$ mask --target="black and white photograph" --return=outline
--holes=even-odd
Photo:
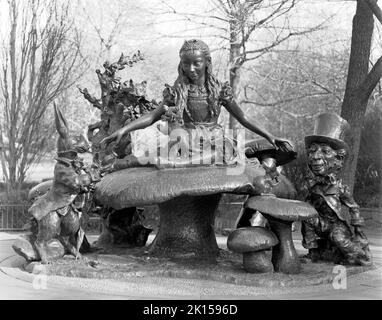
[[[0,300],[134,300],[128,316],[137,319],[196,317],[204,316],[242,318],[244,303],[253,300],[382,300],[382,0],[0,0]]]

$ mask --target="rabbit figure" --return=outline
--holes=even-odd
[[[76,259],[81,257],[79,250],[84,240],[85,233],[81,226],[81,209],[83,205],[81,201],[81,195],[90,191],[96,182],[100,181],[100,175],[98,169],[86,167],[78,154],[90,151],[90,146],[84,136],[71,136],[67,122],[58,106],[54,104],[56,129],[59,135],[57,143],[57,156],[55,159],[57,162],[54,169],[54,177],[52,185],[48,192],[42,196],[37,198],[28,211],[37,223],[36,233],[31,244],[35,250],[35,258],[26,255],[20,247],[13,246],[14,250],[28,260],[41,260],[42,263],[47,263],[68,254],[72,254]]]

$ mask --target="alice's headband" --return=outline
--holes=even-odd
[[[200,40],[194,39],[190,40],[188,40],[184,42],[183,46],[181,48],[179,54],[181,58],[184,54],[191,52],[198,51],[199,51],[203,52],[206,58],[210,58],[210,52],[209,48],[207,44]]]

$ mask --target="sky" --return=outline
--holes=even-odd
[[[342,1],[340,2],[313,1],[301,1],[288,17],[291,25],[300,28],[312,27],[333,16],[336,16],[328,22],[328,27],[335,38],[339,34],[344,37],[349,37],[351,33],[351,23],[355,10],[355,2]],[[195,34],[201,37],[205,36],[210,32],[209,28],[196,31],[190,31],[193,27],[191,23],[187,22],[171,22],[163,23],[163,21],[170,20],[169,16],[157,16],[157,22],[162,22],[156,24],[155,29],[158,33],[165,34],[171,34],[176,30],[183,34]],[[177,10],[185,12],[193,12],[198,13],[206,11],[212,7],[208,5],[209,2],[204,0],[182,1],[172,0],[168,2]],[[167,40],[174,44],[179,44],[181,41],[175,38]],[[142,1],[142,8],[148,5],[148,1]],[[183,31],[188,29],[188,31]]]
[[[172,15],[152,15],[148,12],[155,12],[159,6],[165,7],[162,0],[138,0],[132,1],[110,0],[72,0],[79,9],[74,13],[82,16],[83,23],[87,24],[96,23],[100,25],[108,20],[108,15],[116,14],[118,10],[120,3],[125,3],[133,9],[131,14],[127,11],[128,20],[130,21],[130,29],[135,31],[133,32],[126,31],[126,42],[132,46],[141,46],[146,47],[164,45],[157,43],[156,39],[163,39],[163,35],[172,35],[166,39],[166,45],[170,46],[179,47],[187,36],[195,36],[203,39],[211,33],[211,28],[206,28],[195,30],[195,25],[190,21],[180,21]],[[351,21],[355,11],[355,1],[333,1],[311,0],[301,0],[297,6],[288,17],[291,25],[300,28],[312,26],[316,25],[334,15],[336,16],[327,23],[330,32],[325,32],[325,37],[332,38],[349,38],[351,31]],[[165,0],[171,10],[172,8],[179,12],[198,13],[208,12],[211,8],[211,2],[204,0]],[[7,17],[6,0],[0,0],[0,33],[1,37],[7,36],[7,29],[4,28]],[[101,3],[101,7],[98,7],[97,3]],[[86,35],[86,27],[84,31]],[[87,35],[91,38],[91,34]]]
[[[122,52],[129,54],[139,49],[152,59],[145,66],[149,72],[157,73],[159,78],[164,77],[163,82],[170,82],[176,73],[163,70],[163,66],[168,65],[168,71],[176,68],[179,49],[184,41],[191,37],[198,37],[207,42],[212,50],[221,48],[223,44],[208,36],[212,29],[208,27],[196,29],[192,19],[185,21],[173,15],[155,14],[164,10],[164,2],[168,4],[168,8],[181,12],[198,14],[211,11],[211,1],[201,0],[77,0],[71,0],[76,8],[73,12],[81,32],[82,38],[86,45],[85,54],[91,56],[94,63],[87,72],[89,83],[94,76],[94,70],[107,59],[116,60]],[[298,45],[300,49],[319,51],[336,49],[340,51],[349,47],[351,36],[352,21],[355,11],[356,1],[301,0],[287,17],[290,25],[296,29],[306,28],[315,26],[325,21],[323,30],[285,42],[284,46],[294,48]],[[124,25],[109,52],[103,52],[97,57],[93,54],[100,51],[100,42],[94,26],[99,27],[104,38],[108,38],[112,28],[111,21],[121,11]],[[6,27],[7,12],[6,7],[7,0],[0,0],[0,43],[10,35]],[[213,53],[213,59],[216,63],[215,70],[226,69],[225,59],[227,59],[226,52],[217,51]],[[254,46],[258,46],[270,39],[266,31],[255,33],[252,41]],[[145,75],[140,77],[141,69],[129,70],[137,81],[144,81]],[[373,51],[375,56],[380,53]],[[213,15],[218,13],[212,10]],[[162,70],[158,73],[158,68]]]

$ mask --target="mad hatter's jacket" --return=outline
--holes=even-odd
[[[364,220],[361,216],[358,204],[354,200],[351,194],[348,186],[342,184],[341,180],[337,178],[332,174],[322,177],[312,176],[308,178],[307,183],[308,191],[309,193],[306,200],[314,206],[321,215],[320,210],[322,213],[322,202],[316,199],[323,199],[327,205],[337,216],[341,220],[345,222],[349,225],[358,226],[364,225]]]

